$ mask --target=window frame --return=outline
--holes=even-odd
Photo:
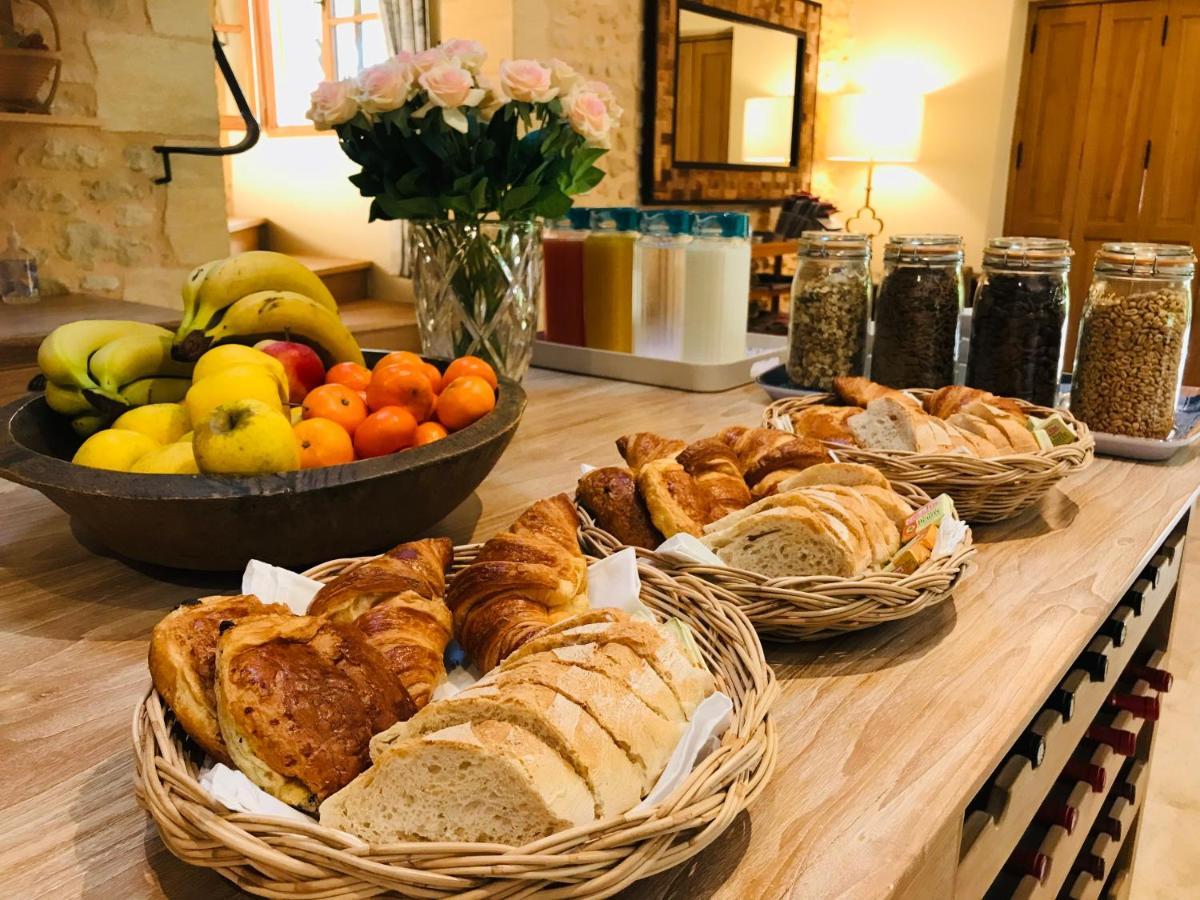
[[[213,29],[239,82],[251,112],[257,119],[260,107],[257,49],[251,0],[240,0],[239,5],[241,21],[237,23],[213,22]],[[225,131],[243,131],[246,125],[239,114],[225,114],[220,111],[220,92],[226,89],[220,69],[214,65],[214,70],[218,93],[219,129]],[[247,38],[240,59],[233,58],[228,51],[229,47],[221,37],[227,34],[245,34]]]

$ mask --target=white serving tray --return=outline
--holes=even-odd
[[[747,337],[747,354],[744,359],[729,363],[713,364],[699,364],[561,344],[542,340],[535,340],[532,363],[536,367],[697,392],[719,392],[750,383],[761,372],[777,366],[783,361],[787,343],[787,337],[749,333]]]

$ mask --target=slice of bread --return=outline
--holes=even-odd
[[[871,466],[853,463],[839,463],[833,462],[814,465],[780,483],[779,488],[780,492],[808,486],[819,486],[825,484],[837,484],[851,486],[867,484],[889,489],[889,482],[883,474]]]
[[[347,832],[375,845],[411,840],[496,843],[520,846],[555,832],[595,821],[594,800],[586,783],[559,754],[528,731],[506,722],[487,721],[461,723],[396,745],[385,751],[372,767],[320,805],[320,824]]]
[[[840,539],[827,525],[827,517],[799,508],[769,509],[741,521],[731,528],[703,539],[726,564],[773,578],[822,574],[848,577],[854,574],[855,550],[847,540]]]
[[[990,456],[995,454],[995,447],[990,441],[986,440],[973,432],[963,428],[952,422],[946,420],[945,425],[955,437],[964,441],[970,446],[972,455],[982,457]]]
[[[878,507],[862,494],[860,488],[840,485],[825,485],[819,488],[808,489],[843,505],[854,515],[858,516],[864,523],[864,530],[870,542],[871,548],[870,559],[867,566],[876,565],[889,558],[893,550],[891,546],[893,527],[889,520]]]
[[[873,562],[875,550],[873,541],[868,532],[868,524],[859,513],[852,509],[839,498],[827,492],[822,492],[820,487],[800,488],[793,493],[813,510],[832,517],[841,523],[852,537],[852,544],[858,549],[858,556],[855,567],[856,572],[866,570]]]
[[[935,444],[933,435],[924,421],[929,417],[918,408],[902,402],[891,396],[884,396],[871,401],[863,412],[849,418],[847,424],[861,447],[873,449],[912,451],[923,450]]]
[[[860,494],[876,504],[898,530],[902,529],[907,518],[914,512],[914,508],[901,496],[889,488],[885,489],[865,485],[857,488]]]
[[[1035,451],[1041,449],[1027,426],[1027,417],[1017,415],[984,402],[977,401],[966,406],[962,412],[976,415],[987,421],[1004,433],[1014,452],[1022,453]]]
[[[473,687],[454,696],[432,703],[407,722],[399,723],[374,738],[371,746],[372,758],[377,759],[390,749],[407,740],[467,722],[502,721],[523,728],[560,754],[585,781],[594,798],[596,817],[602,818],[623,813],[640,801],[641,772],[584,708],[549,688],[535,684],[511,686],[502,691],[493,684]]]
[[[1012,447],[1011,443],[1001,430],[985,419],[971,413],[959,412],[951,416],[947,422],[963,430],[973,433],[992,447],[992,451],[988,455],[992,456],[1011,451]]]

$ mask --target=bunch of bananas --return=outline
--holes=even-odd
[[[312,271],[288,255],[267,251],[251,251],[196,267],[182,287],[184,314],[171,349],[176,359],[195,361],[214,344],[233,343],[253,344],[266,338],[300,341],[314,347],[327,367],[338,362],[364,363],[356,341],[338,318],[336,301],[322,281]]]
[[[175,402],[183,398],[191,382],[192,363],[175,360],[171,357],[172,334],[160,326],[134,321],[112,320],[83,320],[59,326],[43,340],[38,352],[38,366],[46,378],[45,396],[48,404],[54,411],[71,418],[72,428],[83,438],[105,427],[126,409],[152,403]]]

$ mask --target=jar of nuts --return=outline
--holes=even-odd
[[[1061,377],[1069,300],[1068,275],[1072,250],[1067,240],[1035,237],[1003,237],[990,239],[983,252],[983,274],[976,291],[972,314],[971,340],[966,373],[966,384],[1002,396],[1019,398],[1048,408],[1056,405]]]
[[[1070,402],[1071,412],[1099,432],[1165,440],[1172,432],[1188,337],[1191,306],[1191,280],[1195,271],[1195,253],[1188,246],[1133,243],[1104,243],[1095,258],[1091,287],[1082,313]]]
[[[870,275],[870,239],[865,235],[837,232],[807,231],[802,234],[798,249],[799,258],[792,286],[789,329],[788,377],[796,386],[831,391],[833,378],[840,375],[862,375],[864,370],[864,356],[872,287]]]
[[[913,387],[936,388],[954,383],[958,340],[959,315],[963,306],[964,284],[962,269],[963,247],[959,235],[920,235],[891,236],[885,249],[885,271],[876,306],[874,344],[871,363],[871,379],[885,385],[901,389]]]

